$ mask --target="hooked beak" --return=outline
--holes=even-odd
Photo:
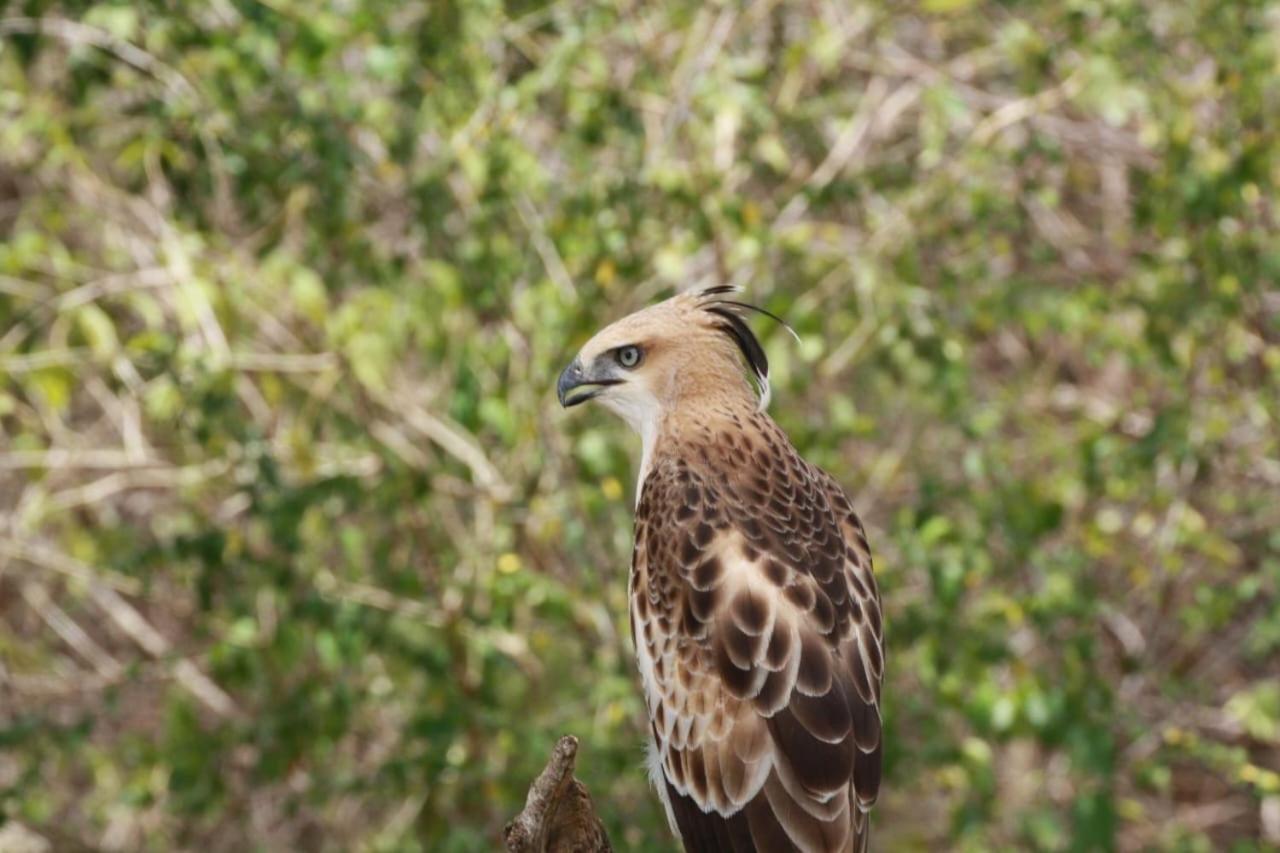
[[[592,376],[585,371],[579,359],[575,358],[560,375],[557,384],[557,395],[561,406],[568,408],[586,402],[602,394],[608,386],[619,384],[624,380],[608,376]]]

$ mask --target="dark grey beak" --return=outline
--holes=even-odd
[[[609,386],[619,384],[624,380],[609,376],[590,376],[584,369],[579,359],[575,358],[560,374],[557,384],[557,394],[560,404],[567,409],[592,399],[602,393]]]
[[[570,407],[584,400],[575,400],[569,403],[569,394],[582,383],[583,370],[580,361],[575,358],[560,374],[557,384],[557,396],[562,407]]]

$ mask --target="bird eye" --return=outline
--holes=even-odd
[[[641,352],[639,348],[633,345],[620,347],[616,352],[616,358],[619,364],[625,368],[633,368],[638,365],[641,359]]]

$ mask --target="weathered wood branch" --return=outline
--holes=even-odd
[[[578,745],[577,737],[566,735],[559,739],[545,768],[530,787],[524,809],[504,829],[506,848],[513,853],[611,853],[612,849],[604,827],[595,812],[591,798],[585,786],[573,776]]]

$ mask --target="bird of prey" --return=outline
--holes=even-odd
[[[769,312],[728,298],[733,288],[715,287],[673,297],[615,322],[590,339],[559,377],[557,392],[563,407],[596,399],[625,420],[642,438],[629,597],[630,625],[650,723],[649,773],[685,851],[859,851],[868,849],[870,809],[877,797],[881,775],[881,684],[885,658],[881,608],[866,533],[845,494],[830,475],[805,461],[767,413],[769,372],[766,353],[744,319],[747,311]]]

